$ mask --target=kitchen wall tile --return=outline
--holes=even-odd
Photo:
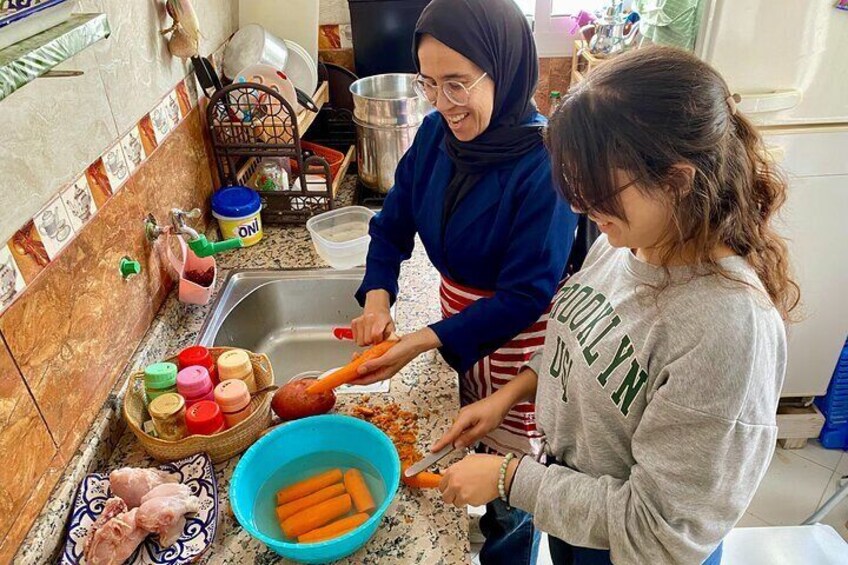
[[[82,0],[79,7],[84,11],[104,11],[108,16],[112,32],[109,38],[94,45],[90,48],[99,65],[100,73],[116,127],[119,132],[127,131],[167,93],[190,69],[182,59],[172,57],[167,48],[168,36],[161,35],[158,31],[170,26],[170,19],[164,11],[164,2],[128,2],[124,0]]]
[[[0,451],[3,455],[3,463],[0,467],[0,540],[6,535],[14,523],[40,478],[44,474],[57,450],[32,398],[5,344],[0,339],[0,422],[4,423],[0,431]]]
[[[54,197],[60,188],[70,183],[118,137],[119,133],[115,126],[94,56],[88,49],[56,68],[60,70],[79,70],[84,72],[81,76],[35,80],[2,101],[2,126],[0,130],[0,161],[3,165],[3,173],[0,177],[0,241],[6,241]]]
[[[63,191],[61,196],[73,228],[77,232],[81,229],[83,225],[91,219],[97,210],[86,176],[84,175],[73,184]]]
[[[26,282],[31,282],[44,268],[49,262],[49,256],[32,219],[30,220],[10,238],[8,246]]]
[[[208,199],[213,190],[198,111],[193,111],[136,173],[51,264],[6,311],[0,321],[0,327],[63,455],[70,458],[172,285],[156,249],[148,243],[139,220],[152,211],[163,224],[171,207],[208,209]],[[143,273],[124,282],[118,274],[117,267],[124,254],[142,262]],[[197,228],[206,229],[203,220]]]
[[[200,54],[207,54],[219,48],[238,28],[238,0],[206,0],[201,4],[195,2],[195,8],[202,33],[200,45]]]
[[[128,166],[121,143],[120,141],[114,144],[102,157],[111,189],[113,193],[118,191],[123,185],[129,177],[131,171]]]
[[[25,287],[25,281],[16,263],[8,246],[4,246],[0,248],[0,313],[6,308]]]
[[[137,125],[139,131],[142,144],[146,157],[149,157],[157,147],[157,135],[149,115],[144,115]]]
[[[137,125],[131,128],[121,140],[121,144],[126,160],[130,175],[132,174],[145,158],[145,151],[143,146],[141,133]]]
[[[87,181],[95,202],[98,209],[102,207],[111,196],[112,192],[110,184],[103,161],[99,158],[87,168],[85,174]]]
[[[350,24],[350,13],[348,0],[320,0],[319,9],[319,24]]]
[[[46,470],[35,484],[31,493],[18,514],[13,524],[0,544],[0,563],[12,563],[15,556],[21,544],[26,537],[33,522],[38,518],[43,506],[47,503],[49,498],[67,466],[67,461],[58,451],[53,457]],[[32,561],[23,561],[18,560],[14,563],[35,563]],[[75,490],[70,494],[70,498],[75,494]]]
[[[181,116],[183,119],[189,113],[192,107],[192,103],[185,83],[190,81],[193,75],[190,75],[187,79],[178,83],[175,93],[178,103]]]
[[[340,25],[336,24],[325,24],[319,26],[318,45],[319,50],[341,49]]]
[[[151,123],[152,123],[157,145],[161,144],[172,128],[172,123],[169,116],[168,103],[168,98],[166,97],[162,102],[153,109],[149,114]]]
[[[61,197],[57,195],[34,219],[36,227],[50,259],[54,260],[62,250],[69,242],[74,231],[69,217]]]

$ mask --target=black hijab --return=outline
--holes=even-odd
[[[541,124],[526,124],[537,108],[533,99],[538,79],[538,59],[533,36],[526,18],[513,0],[433,0],[424,10],[416,26],[413,55],[416,67],[419,71],[418,46],[422,36],[428,34],[475,63],[495,82],[495,97],[490,125],[482,134],[468,142],[458,141],[447,125],[445,139],[447,152],[454,165],[454,175],[447,188],[443,218],[443,228],[459,202],[488,170],[509,165],[513,161],[534,150],[543,143]]]

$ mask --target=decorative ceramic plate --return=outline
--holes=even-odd
[[[217,483],[212,462],[206,454],[199,454],[194,456],[159,466],[161,470],[178,475],[180,482],[189,486],[193,494],[200,499],[200,511],[195,515],[189,515],[182,535],[176,543],[167,548],[161,548],[153,536],[148,536],[126,563],[134,565],[151,565],[155,564],[182,565],[196,560],[214,541],[218,524],[218,505]],[[86,537],[91,526],[102,510],[105,502],[111,495],[108,474],[94,473],[86,476],[82,481],[74,501],[66,543],[60,561],[60,565],[76,565],[82,563]]]

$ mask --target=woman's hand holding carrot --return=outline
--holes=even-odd
[[[433,330],[428,327],[406,335],[402,336],[398,342],[387,352],[378,358],[367,361],[358,368],[359,378],[349,383],[355,385],[366,385],[391,378],[418,355],[441,346],[441,342]]]

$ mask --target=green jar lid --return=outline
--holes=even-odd
[[[177,367],[174,363],[166,362],[161,362],[150,365],[145,368],[144,376],[145,386],[148,389],[166,389],[176,386],[177,371]]]

